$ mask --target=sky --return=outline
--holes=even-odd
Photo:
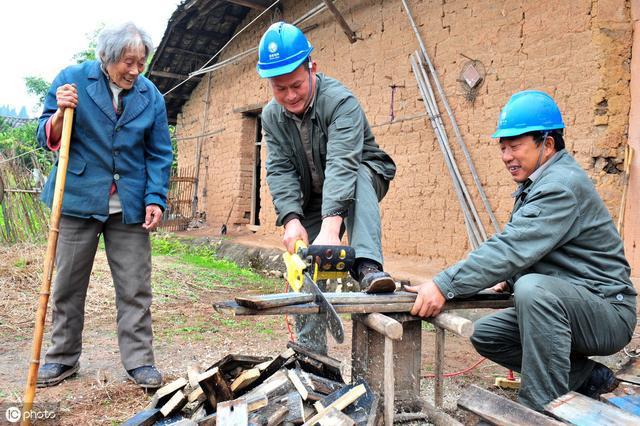
[[[36,97],[27,94],[24,80],[24,76],[39,76],[50,82],[65,67],[74,63],[72,58],[74,54],[87,48],[89,37],[103,23],[107,25],[122,22],[131,21],[149,33],[156,47],[159,44],[166,28],[167,22],[181,0],[59,0],[55,1],[37,0],[2,0],[0,7],[0,105],[11,105],[17,112],[24,105],[32,118],[41,112],[35,109]]]

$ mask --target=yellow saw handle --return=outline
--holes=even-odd
[[[301,239],[295,242],[294,250],[294,254],[289,253],[288,251],[283,254],[283,258],[287,269],[287,280],[291,288],[296,292],[300,292],[304,282],[304,274],[307,269],[307,264],[298,254],[300,249],[304,249],[307,247]]]

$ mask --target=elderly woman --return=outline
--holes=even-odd
[[[172,157],[172,150],[164,100],[155,86],[142,73],[153,46],[149,36],[132,23],[101,31],[97,44],[98,61],[90,61],[63,69],[55,79],[47,96],[37,132],[38,143],[52,150],[59,148],[64,108],[75,108],[75,115],[71,140],[68,169],[57,250],[57,274],[53,294],[53,320],[52,341],[38,375],[38,386],[53,386],[78,371],[81,351],[85,300],[92,266],[101,233],[115,288],[118,340],[122,362],[129,377],[145,389],[162,385],[162,376],[155,367],[152,344],[151,293],[151,256],[149,232],[159,225],[165,204]],[[43,201],[51,206],[56,173],[54,166],[42,195]]]

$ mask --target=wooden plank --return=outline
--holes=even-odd
[[[277,405],[286,405],[288,409],[287,415],[285,418],[285,422],[289,422],[293,424],[301,424],[305,422],[305,417],[303,401],[300,394],[296,391],[291,391],[287,395],[276,402]]]
[[[187,402],[187,398],[181,390],[177,390],[173,395],[166,404],[163,405],[160,411],[164,417],[168,417],[173,414],[178,412],[185,406]]]
[[[640,359],[631,359],[616,375],[617,379],[638,385],[640,385]]]
[[[150,74],[155,76],[173,79],[178,80],[185,80],[190,76],[183,74],[179,74],[175,73],[156,70],[151,70]],[[199,76],[195,76],[191,78],[198,77],[199,80],[203,77]]]
[[[189,393],[187,399],[189,403],[195,402],[196,401],[200,399],[204,400],[206,397],[202,388],[198,385],[197,386],[197,387]]]
[[[214,309],[219,313],[227,315],[249,316],[256,315],[308,314],[317,314],[320,312],[319,307],[316,303],[309,303],[258,310],[240,306],[236,301],[214,302],[213,305]],[[348,313],[353,314],[360,313],[364,314],[377,312],[384,313],[405,313],[410,312],[413,306],[413,302],[409,303],[382,303],[360,304],[333,304],[337,313]],[[475,301],[463,300],[458,301],[454,300],[447,302],[444,306],[444,311],[460,309],[501,309],[513,306],[513,300],[508,299],[506,300],[479,300]]]
[[[547,426],[559,426],[563,424],[541,413],[535,411],[508,399],[497,395],[481,388],[475,385],[471,385],[462,395],[458,400],[458,406],[473,413],[482,418],[498,426],[528,426],[532,425]]]
[[[290,347],[273,359],[264,363],[256,365],[256,369],[260,370],[260,375],[255,381],[244,388],[241,393],[245,393],[254,388],[293,360],[295,353]]]
[[[242,390],[246,388],[251,384],[255,382],[259,378],[261,373],[259,369],[255,368],[251,368],[253,369],[244,370],[232,383],[230,387],[231,391],[235,393]]]
[[[399,291],[392,293],[371,294],[356,292],[324,292],[327,301],[333,305],[346,304],[396,303],[415,301],[416,294],[404,291]],[[309,293],[303,293],[289,292],[261,295],[245,295],[236,297],[235,300],[241,305],[257,309],[261,309],[291,305],[312,302],[315,296]]]
[[[347,385],[335,392],[323,398],[314,405],[322,409],[329,406],[356,386],[364,385],[366,393],[359,398],[354,402],[342,410],[348,416],[353,419],[358,426],[367,426],[377,424],[380,419],[378,415],[379,399],[368,383],[360,380],[351,385]]]
[[[397,291],[392,293],[369,294],[358,292],[324,292],[325,297],[332,305],[347,304],[395,303],[410,302],[414,302],[416,297],[415,293],[404,291]],[[288,293],[260,294],[254,294],[238,296],[239,299],[258,306],[272,307],[279,306],[285,306],[300,303],[305,303],[304,300],[313,300],[308,293],[286,292]],[[504,300],[512,299],[511,295],[507,293],[500,293],[485,290],[471,297],[464,299],[457,299],[454,301]]]
[[[311,302],[315,301],[315,295],[308,293],[278,293],[280,294],[260,295],[248,295],[236,296],[235,300],[239,305],[254,309],[265,309]]]
[[[383,377],[384,399],[384,417],[385,425],[394,425],[395,400],[395,388],[394,365],[393,349],[394,341],[389,337],[385,335],[384,342],[384,370]],[[401,325],[397,321],[396,324]],[[402,328],[400,325],[400,327],[402,333]]]
[[[394,342],[393,349],[394,367],[393,371],[394,379],[394,403],[396,411],[413,411],[417,408],[420,393],[421,363],[422,321],[414,316],[410,321],[400,321],[403,327],[403,338]],[[367,382],[375,393],[382,396],[384,392],[384,353],[385,337],[363,324],[354,315],[352,338],[352,381],[363,380]],[[397,320],[396,315],[392,313],[391,317]]]
[[[640,416],[640,386],[634,385],[629,383],[621,382],[619,386],[613,392],[601,395],[600,397],[603,401],[622,409],[632,414]]]
[[[164,386],[157,390],[155,394],[158,398],[158,399],[162,399],[163,397],[168,396],[179,390],[185,388],[188,382],[185,378],[181,377],[174,381]]]
[[[196,421],[197,425],[200,426],[216,426],[217,424],[216,420],[217,416],[217,413],[213,413],[197,420]]]
[[[210,370],[216,367],[218,367],[221,373],[228,377],[234,370],[240,369],[243,370],[252,368],[261,363],[272,360],[272,357],[243,355],[239,354],[230,354],[217,361],[205,370]],[[231,381],[235,376],[226,378]]]
[[[443,377],[445,349],[445,330],[439,327],[436,327],[435,344],[435,366],[434,371],[435,375],[434,392],[434,403],[437,408],[443,408],[443,383],[444,377]]]
[[[606,404],[583,395],[576,392],[569,392],[546,405],[545,410],[563,421],[580,426],[594,426],[611,425],[628,426],[640,424],[640,417],[626,412],[614,406]]]
[[[350,388],[347,392],[321,411],[319,412],[309,420],[302,425],[305,426],[311,426],[320,421],[327,413],[329,408],[335,408],[340,411],[342,410],[354,402],[363,395],[367,393],[366,389],[364,384],[360,384]]]
[[[222,375],[218,367],[214,367],[213,369],[206,371],[199,376],[198,382],[205,394],[210,407],[210,409],[215,409],[218,403],[233,399],[233,394],[228,384]]]
[[[267,6],[262,2],[261,2],[254,0],[226,0],[227,3],[231,3],[243,6],[249,8],[257,10],[261,12],[265,10]]]
[[[285,395],[294,389],[294,388],[288,377],[285,369],[282,369],[267,379],[265,381],[248,393],[243,396],[248,399],[249,399],[256,395],[266,395],[269,400]]]
[[[463,426],[463,424],[446,413],[424,400],[420,400],[420,407],[421,411],[427,415],[429,422],[434,424],[436,426]],[[402,415],[397,415],[396,417],[399,422]],[[407,419],[408,421],[412,419]]]
[[[153,409],[146,409],[138,413],[124,422],[121,426],[150,426],[156,423],[161,417],[160,409],[155,408]]]
[[[290,369],[288,372],[288,376],[290,380],[302,398],[305,402],[308,398],[309,394],[308,390],[302,382],[299,376],[294,369]]]
[[[304,383],[311,388],[314,392],[326,395],[328,395],[338,390],[342,389],[345,385],[344,383],[337,382],[314,374],[306,371],[301,371],[300,376]]]
[[[188,369],[187,373],[188,381],[189,385],[193,388],[196,388],[198,385],[198,377],[201,373],[200,367],[196,364],[192,364]]]
[[[321,426],[354,426],[355,422],[348,416],[342,412],[333,407],[328,409],[326,414],[319,422]]]
[[[288,342],[286,347],[293,349],[298,354],[309,358],[318,362],[322,365],[322,371],[320,372],[323,376],[339,382],[344,382],[342,375],[342,363],[338,360],[325,355],[319,354],[292,342]]]
[[[275,405],[270,400],[270,404],[257,411],[249,414],[249,425],[253,426],[274,425],[282,425],[288,413],[288,409],[286,405]]]
[[[246,400],[240,399],[226,401],[219,403],[216,410],[217,415],[216,424],[234,426],[248,426],[248,409]]]
[[[201,420],[207,417],[207,413],[203,403],[197,409],[193,410],[191,416],[190,415],[190,420],[196,423]]]

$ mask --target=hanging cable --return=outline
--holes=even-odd
[[[281,1],[279,0],[275,0],[271,5],[259,14],[250,22],[228,40],[223,47],[216,52],[209,60],[196,71],[200,71],[213,61],[214,59],[218,57],[235,38],[246,30],[250,26],[267,12],[278,3]],[[163,94],[165,96],[170,93],[177,88],[191,79],[194,75],[192,72],[186,79],[180,82]]]

